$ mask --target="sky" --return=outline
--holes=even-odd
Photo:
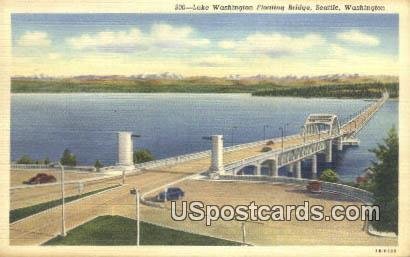
[[[43,74],[49,76],[102,75],[125,75],[148,74],[168,72],[188,76],[214,76],[221,77],[231,75],[251,76],[259,74],[278,76],[294,75],[299,76],[311,76],[342,73],[369,75],[398,75],[398,14],[190,14],[12,14],[12,32],[13,76],[29,76]]]

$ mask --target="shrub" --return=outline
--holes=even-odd
[[[338,177],[335,171],[334,171],[330,169],[325,169],[321,175],[320,175],[319,179],[323,181],[335,183],[338,181]]]
[[[150,161],[154,160],[154,157],[151,152],[147,149],[143,149],[135,151],[133,155],[133,159],[134,163],[141,163]]]
[[[62,165],[72,166],[76,166],[77,162],[76,161],[76,156],[74,154],[73,155],[69,149],[65,149],[61,158],[60,161]]]
[[[95,167],[97,171],[99,171],[101,167],[102,168],[103,167],[102,163],[97,159],[95,162],[94,167]]]
[[[17,164],[34,164],[34,161],[27,155],[23,155],[18,161],[17,159]]]

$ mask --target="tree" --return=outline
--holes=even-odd
[[[69,149],[65,149],[61,158],[60,161],[62,165],[72,166],[76,166],[77,162],[76,161],[76,156],[74,154],[73,155]]]
[[[398,233],[398,150],[398,136],[395,127],[389,130],[387,138],[384,139],[384,143],[378,145],[375,149],[369,150],[376,155],[377,161],[373,162],[372,169],[374,171],[373,178],[373,192],[375,201],[374,204],[380,207],[380,221],[372,221],[372,224],[376,230],[383,231],[388,231]]]
[[[94,166],[97,170],[98,172],[102,166],[103,167],[102,163],[97,159],[95,162]]]
[[[45,163],[46,165],[50,164],[50,160],[47,156],[44,161],[44,165]]]
[[[325,169],[320,176],[319,179],[323,181],[330,182],[334,183],[338,181],[338,177],[336,173],[336,172],[331,169]]]
[[[134,163],[141,163],[150,161],[154,160],[154,157],[151,152],[147,149],[141,149],[136,151],[135,151],[133,155],[133,159]]]
[[[23,155],[18,161],[17,159],[17,164],[32,164],[35,162],[27,155]]]

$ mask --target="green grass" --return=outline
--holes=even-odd
[[[48,241],[43,245],[136,245],[137,230],[135,220],[119,216],[100,216],[68,232],[66,237],[58,236]],[[204,245],[208,246],[225,245],[240,245],[240,243],[206,236],[199,235],[162,227],[144,222],[140,222],[140,229],[141,236],[140,245]]]
[[[61,199],[57,199],[59,200],[55,200],[35,205],[17,209],[11,210],[9,213],[9,222],[11,223],[24,218],[43,211],[56,206],[61,205]],[[78,195],[67,197],[65,197],[65,202],[67,203],[87,196],[106,190],[116,187],[120,185],[116,185],[112,186],[97,190]]]

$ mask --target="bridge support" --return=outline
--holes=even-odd
[[[224,174],[223,155],[223,136],[221,135],[212,135],[212,141],[211,160],[211,166],[209,171],[211,172],[215,172],[220,174]]]
[[[133,149],[132,132],[118,132],[117,137],[118,135],[118,156],[117,165],[121,166],[126,170],[132,170],[136,167],[134,167],[133,158]]]
[[[261,174],[262,165],[260,164],[255,165],[256,167],[256,175],[258,176],[262,175]]]
[[[275,160],[273,160],[269,162],[269,165],[270,175],[276,177],[278,176],[278,170],[277,161]]]
[[[329,163],[332,162],[332,140],[328,140],[326,143],[325,156],[325,161]]]
[[[312,154],[312,159],[311,174],[312,179],[316,179],[317,177],[317,156],[315,153],[313,156]]]
[[[289,173],[293,174],[292,175],[293,177],[294,171],[294,164],[292,163],[290,163],[287,168],[288,168]]]
[[[295,176],[297,178],[302,178],[301,173],[301,161],[297,161],[295,164],[295,171],[296,169]]]
[[[337,147],[338,151],[342,151],[343,149],[343,138],[341,137],[340,136],[337,140]]]

